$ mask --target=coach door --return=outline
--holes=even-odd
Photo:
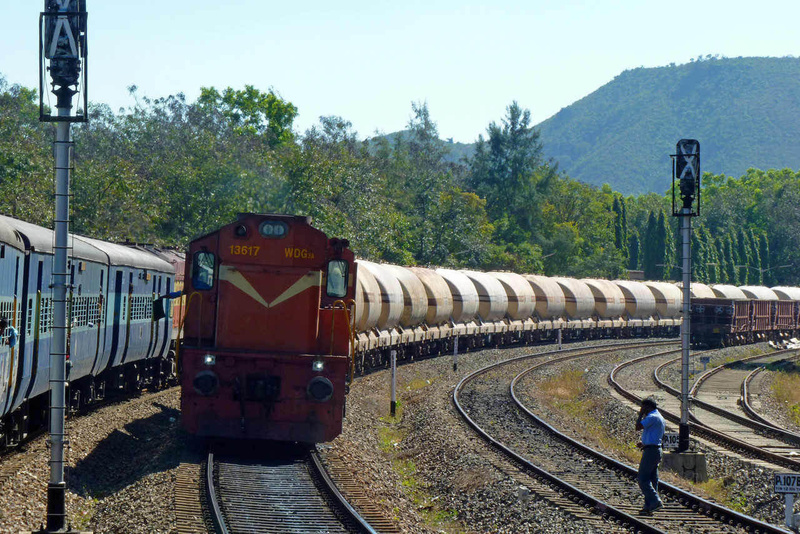
[[[242,265],[230,266],[222,264],[219,269],[219,292],[217,332],[217,346],[221,348],[236,348],[279,352],[310,353],[316,349],[322,271],[288,267],[278,268],[259,265]]]
[[[107,366],[110,367],[114,366],[116,357],[120,344],[120,333],[121,315],[123,307],[122,298],[122,291],[123,275],[122,271],[117,271],[115,277],[112,308],[113,312],[111,324],[111,333],[112,333],[110,354]]]

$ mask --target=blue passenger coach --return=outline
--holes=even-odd
[[[134,389],[151,380],[163,376],[163,369],[171,369],[172,363],[168,362],[172,324],[168,317],[153,318],[153,302],[157,296],[170,291],[173,286],[175,273],[172,265],[145,249],[125,246],[73,235],[70,239],[68,306],[68,359],[69,401],[72,408],[79,408],[104,394],[108,388]],[[43,423],[48,402],[49,374],[53,319],[52,278],[54,231],[5,216],[0,216],[0,313],[20,332],[16,347],[10,348],[3,337],[0,341],[0,448],[24,437],[29,426]]]
[[[19,297],[22,293],[23,272],[25,256],[25,247],[21,236],[10,226],[0,220],[0,315],[6,318],[8,324],[19,330],[22,321],[21,312],[22,301]],[[0,415],[8,412],[15,393],[15,377],[18,370],[17,355],[20,349],[20,343],[13,347],[8,346],[6,337],[4,332],[0,332]]]

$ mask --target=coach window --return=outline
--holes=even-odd
[[[329,297],[340,298],[346,296],[347,292],[346,284],[348,273],[348,263],[344,260],[331,260],[328,262],[327,277],[327,294]]]
[[[195,289],[200,290],[208,290],[213,288],[215,264],[215,257],[213,253],[207,252],[195,252],[192,270],[192,284]]]

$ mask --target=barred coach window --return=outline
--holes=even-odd
[[[214,280],[215,258],[214,254],[209,252],[195,252],[192,268],[192,284],[195,290],[210,290],[213,286]]]
[[[346,296],[347,292],[346,282],[348,274],[348,263],[344,260],[331,260],[328,262],[327,277],[327,294],[329,297],[340,298]]]

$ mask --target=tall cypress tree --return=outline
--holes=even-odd
[[[740,285],[749,285],[751,279],[750,266],[752,262],[751,257],[748,233],[744,229],[740,227],[737,232],[736,237],[737,254],[738,258],[737,259],[739,267],[739,279]]]
[[[628,253],[628,270],[636,270],[640,268],[641,249],[639,236],[636,231],[632,231],[628,239],[627,249]]]
[[[623,209],[621,203],[621,198],[618,196],[614,196],[612,209],[615,214],[615,224],[614,228],[615,232],[615,244],[616,248],[623,251],[625,250],[626,242],[624,234],[622,217],[623,219]]]
[[[720,272],[720,256],[717,244],[707,227],[701,227],[700,231],[705,245],[706,259],[706,283],[713,283],[711,284],[721,283]]]
[[[726,275],[728,284],[739,285],[739,279],[736,266],[737,264],[737,260],[735,252],[734,241],[733,236],[729,233],[724,236],[724,253],[726,265]]]
[[[751,268],[750,271],[751,279],[752,283],[759,285],[763,285],[763,269],[761,262],[759,247],[759,239],[752,228],[749,233],[750,257],[751,263],[749,264]]]
[[[642,268],[644,272],[645,279],[649,280],[653,280],[657,279],[657,251],[658,247],[657,238],[657,227],[658,225],[656,215],[651,211],[649,215],[643,243],[642,244]]]
[[[671,280],[673,275],[675,252],[674,245],[671,232],[667,225],[665,215],[663,211],[661,211],[658,218],[657,229],[657,252],[658,254],[656,264],[658,265],[659,279],[664,280]]]
[[[775,285],[775,280],[774,275],[771,269],[771,263],[769,241],[766,233],[762,233],[759,242],[759,248],[761,264],[764,271],[763,283],[768,286],[771,286]]]
[[[730,282],[728,275],[729,271],[728,266],[728,260],[725,249],[725,244],[726,240],[724,235],[714,238],[716,252],[719,265],[719,283],[723,283],[726,284]]]
[[[704,234],[699,231],[695,231],[692,233],[691,244],[692,266],[692,280],[703,283],[707,280],[706,269],[706,248],[703,241]]]
[[[627,210],[626,203],[624,197],[620,197],[620,202],[622,210],[622,233],[623,241],[622,239],[623,244],[627,244],[629,235],[628,223],[627,218]]]

